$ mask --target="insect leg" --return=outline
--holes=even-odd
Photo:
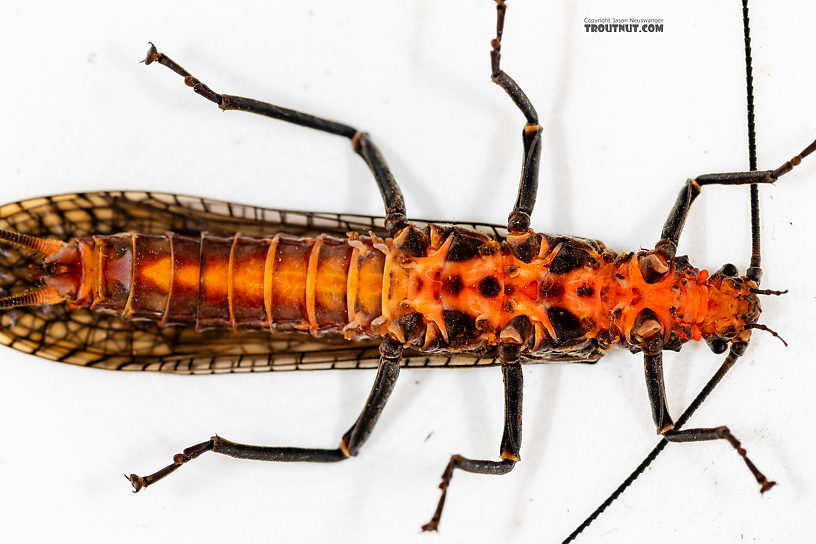
[[[674,429],[675,425],[669,413],[665,391],[662,361],[662,331],[653,336],[644,339],[641,344],[644,354],[644,365],[647,389],[653,418],[658,434],[662,435],[668,442],[695,442],[721,439],[726,440],[734,447],[743,459],[760,486],[761,494],[775,485],[774,481],[769,481],[757,468],[747,456],[746,451],[726,426],[710,428],[698,428],[679,430]],[[741,349],[732,350],[728,357],[739,357]]]
[[[674,257],[678,241],[691,205],[701,191],[702,187],[706,185],[747,185],[763,183],[774,183],[783,175],[791,171],[802,159],[816,150],[816,141],[814,141],[800,153],[775,170],[707,174],[688,180],[680,192],[671,210],[662,230],[661,238],[656,247],[656,251],[669,261]]]
[[[508,219],[508,229],[511,234],[519,235],[528,233],[530,218],[536,201],[538,182],[538,172],[541,149],[541,136],[542,128],[539,123],[537,112],[529,99],[516,82],[500,68],[501,54],[501,45],[506,7],[504,0],[496,0],[497,16],[496,38],[491,41],[491,79],[507,93],[526,118],[526,123],[523,129],[523,159],[521,176],[517,199],[512,212]]]
[[[196,93],[216,104],[223,110],[236,110],[250,112],[321,131],[349,138],[354,151],[363,158],[371,171],[382,195],[386,212],[386,227],[393,237],[406,225],[404,199],[400,189],[379,149],[371,140],[368,134],[350,126],[308,114],[253,99],[230,95],[216,93],[189,73],[177,63],[162,53],[152,44],[144,61],[146,65],[156,61],[184,77],[185,84],[193,88]]]
[[[473,473],[496,475],[502,475],[511,471],[520,459],[523,379],[521,365],[519,361],[519,345],[501,345],[500,355],[504,386],[505,404],[505,415],[504,428],[501,443],[500,460],[475,460],[457,454],[452,456],[443,473],[440,485],[441,495],[436,509],[430,521],[421,527],[423,531],[437,531],[445,501],[447,492],[454,470],[459,469]]]
[[[639,477],[656,459],[668,444],[668,439],[664,436],[646,457],[616,489],[564,540],[562,544],[566,544],[573,541],[600,515],[630,487]],[[747,346],[745,343],[734,343],[731,347],[728,355],[717,371],[702,389],[691,403],[675,422],[674,429],[679,431],[708,397],[744,352]]]
[[[343,436],[338,448],[332,449],[288,447],[271,447],[250,445],[231,442],[215,435],[207,441],[187,448],[181,453],[174,456],[172,464],[150,475],[143,477],[132,474],[128,478],[136,492],[157,482],[176,470],[187,462],[208,451],[224,454],[235,458],[268,461],[297,462],[319,462],[324,463],[341,461],[357,454],[373,429],[393,389],[399,374],[399,366],[402,355],[402,345],[386,337],[380,347],[381,354],[376,379],[362,412],[352,426]]]

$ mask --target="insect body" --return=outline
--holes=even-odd
[[[546,310],[541,314],[540,319],[536,319],[536,322],[532,322],[532,319],[530,324],[534,332],[532,338],[531,347],[535,347],[538,340],[540,340],[544,343],[546,343],[545,340],[559,340],[559,336],[558,331],[554,328],[553,324],[553,320],[549,315],[548,310],[553,307],[561,308],[569,312],[569,314],[577,317],[578,313],[579,313],[578,306],[561,304],[560,306],[545,306]],[[200,363],[200,361],[192,361],[193,357],[189,354],[190,352],[185,353],[183,350],[179,349],[178,354],[174,359],[172,355],[163,361],[154,364],[155,367],[159,367],[162,365],[168,365],[164,368],[166,368],[172,364],[178,364],[177,368],[181,371],[186,371],[192,369],[191,371],[195,371],[196,369],[202,367],[196,367],[196,364]],[[176,327],[169,327],[161,329],[150,329],[149,325],[145,325],[145,329],[141,329],[135,325],[128,329],[131,332],[135,331],[139,333],[145,332],[145,331],[154,333],[154,336],[150,338],[154,339],[158,336],[161,336],[163,338],[167,338],[172,336],[176,334],[180,336],[184,336],[188,334],[189,330]],[[128,211],[132,211],[139,208],[139,206],[135,205],[131,202],[127,202],[130,200],[137,201],[142,197],[137,198],[129,199],[127,195],[122,196],[117,199],[116,197],[109,197],[108,204],[111,209],[127,209]],[[444,335],[442,335],[443,327],[445,332],[449,332],[446,323],[445,325],[444,313],[443,313],[441,321],[432,319],[431,311],[429,310],[427,314],[418,311],[424,316],[428,315],[429,319],[427,321],[423,318],[423,324],[432,326],[439,329],[439,335],[444,341]],[[126,368],[130,365],[138,366],[138,363],[134,361],[115,361],[112,355],[108,355],[104,358],[93,362],[97,366],[105,366],[110,363],[114,362],[121,365]],[[556,322],[566,323],[574,326],[571,326],[562,327],[565,333],[567,331],[574,332],[582,329],[586,330],[589,328],[582,324],[580,319],[578,319],[581,329],[575,328],[573,321],[563,317],[566,314],[558,314],[561,319],[555,319]],[[305,312],[301,311],[298,319],[293,319],[293,321],[298,321],[298,324],[301,328],[311,330],[312,324],[309,320],[308,308],[305,308]],[[539,251],[539,254],[543,253],[542,257],[546,258],[550,258],[554,259],[558,254],[559,256],[561,250],[556,251],[557,244],[552,244],[552,247],[548,247],[549,251],[543,252]],[[137,225],[136,227],[131,227],[130,225],[126,225],[113,232],[118,232],[133,229],[134,232],[143,232],[141,233],[151,232],[155,234],[159,234],[156,231],[150,230],[151,231],[139,229]],[[217,330],[213,331],[213,335],[208,337],[206,334],[202,338],[215,338],[217,341],[212,345],[219,346],[225,349],[228,342],[223,338],[220,339],[220,345],[217,336],[214,334],[218,332]],[[498,337],[505,328],[509,321],[507,323],[497,322],[494,326],[492,334],[497,337]],[[507,271],[507,267],[499,267],[497,272],[494,270],[495,274],[493,275],[498,278],[508,277],[511,275]],[[639,257],[630,259],[629,264],[635,265],[632,271],[636,273],[637,272],[641,271],[640,262],[640,255]],[[156,207],[155,202],[148,202],[143,208],[150,210],[150,214],[159,213],[155,211],[158,208],[164,208],[160,205]],[[694,338],[695,334],[691,327],[692,323],[688,323],[684,326],[688,329],[682,333],[688,337]],[[618,327],[622,330],[620,331],[625,333],[627,332],[631,333],[634,329],[634,321],[631,321],[628,325],[623,327]],[[192,237],[192,233],[188,231],[197,229],[192,229],[186,230],[182,229],[178,229],[179,231],[178,236],[183,237]],[[25,232],[29,232],[41,235],[46,234],[43,232],[35,228],[27,231],[24,229],[17,229]],[[214,355],[204,358],[207,359],[214,366],[208,367],[211,369],[216,370],[219,368],[217,367],[218,361],[214,363],[209,360],[217,356]],[[520,326],[514,328],[515,333],[520,337],[525,336],[522,334],[524,326]],[[145,198],[146,201],[151,199],[160,201],[164,198],[160,195],[158,196],[148,195]],[[67,359],[71,359],[73,357],[78,357],[76,352],[71,353],[71,349],[70,351],[63,356]],[[345,322],[342,328],[338,326],[339,329],[345,328],[345,326],[355,321],[347,315],[346,317],[348,322]],[[512,296],[506,295],[502,291],[501,295],[501,300],[511,299],[515,300]],[[236,232],[241,232],[242,230],[241,225],[236,225],[235,228],[230,231],[234,234]],[[409,258],[415,262],[419,260],[428,257],[418,257],[412,254]],[[586,281],[586,278],[582,278],[582,284],[579,286],[575,286],[575,293],[578,297],[578,288],[584,287],[583,282]],[[322,325],[326,323],[317,321],[316,308],[317,303],[315,300],[315,323],[318,325]],[[177,348],[182,345],[184,345],[184,342],[176,342],[178,343],[165,344]],[[102,235],[107,236],[103,231],[99,231],[95,232],[91,231],[91,232],[86,233],[87,235],[98,234]],[[536,260],[532,260],[528,263],[524,261],[524,266],[517,267],[521,270],[527,265],[531,265]],[[389,248],[389,251],[381,251],[384,260],[386,254],[390,254],[393,248]],[[626,342],[631,342],[631,335],[625,335],[621,337],[625,339]],[[538,277],[535,281],[539,281],[539,286],[543,283],[546,278]],[[89,195],[90,200],[102,198],[97,195]],[[214,236],[225,236],[229,233],[222,230],[219,234]],[[672,270],[676,270],[679,268],[676,263],[678,262],[675,260],[673,265]],[[385,329],[388,330],[393,321],[391,322],[386,322],[380,324],[389,326]],[[693,285],[697,285],[697,279],[699,276],[695,274],[694,277]],[[481,314],[476,315],[474,311],[474,314],[472,315],[474,324],[475,325],[476,318]],[[642,332],[647,332],[650,327],[654,327],[653,323],[648,327],[644,328]],[[306,280],[304,280],[304,299],[306,295]],[[203,228],[204,230],[212,228],[208,225],[204,223]],[[365,236],[366,229],[360,228],[356,230],[359,230]],[[739,316],[745,315],[746,311],[740,310]],[[657,322],[662,323],[660,317],[663,317],[665,320],[665,316],[658,316]],[[643,325],[643,321],[648,321],[644,315],[644,319],[641,319],[640,325]],[[480,255],[479,258],[485,257],[484,260],[489,261],[489,257]],[[571,271],[564,274],[565,276],[570,273],[577,274],[577,271]],[[549,330],[545,325],[548,320],[551,328]],[[670,309],[672,305],[669,305],[666,311],[671,315]],[[157,343],[153,343],[149,345],[155,347],[161,345]],[[185,366],[184,360],[185,362],[189,359],[190,361],[189,366]],[[430,249],[439,249],[435,248],[433,243],[430,244]],[[566,340],[565,335],[561,334],[561,340]],[[70,234],[83,235],[83,234],[78,232],[74,232]],[[735,330],[730,333],[736,335],[739,331]],[[335,232],[334,235],[342,235],[342,232]],[[381,232],[380,237],[386,238],[385,234]],[[301,277],[305,279],[308,275],[304,273]],[[596,294],[600,297],[600,290],[596,290]],[[483,314],[489,316],[494,314],[487,312]],[[127,310],[127,306],[125,306],[121,309],[126,312]],[[543,291],[546,293],[551,293],[547,288]],[[743,320],[750,322],[753,318],[750,319],[746,318]],[[229,358],[233,354],[228,354],[224,356]],[[440,281],[439,284],[444,286],[444,281]],[[634,317],[637,317],[641,312],[637,312]],[[370,334],[376,331],[365,331]],[[145,366],[148,367],[151,363],[145,363]],[[261,234],[252,234],[251,236],[258,236]],[[368,246],[368,243],[364,240],[364,245]],[[427,347],[430,348],[429,349],[433,347],[430,343]],[[594,285],[586,288],[590,288],[595,289]],[[317,298],[317,289],[315,292],[315,298]],[[512,332],[508,330],[507,333],[512,335]],[[537,339],[535,333],[538,332],[539,334]],[[306,314],[306,318],[304,321],[303,315]],[[430,284],[432,285],[435,283],[431,280]],[[423,346],[419,346],[424,348],[424,337],[423,340]],[[22,322],[26,320],[26,318],[22,318]],[[113,321],[105,321],[105,323],[109,323]],[[538,329],[536,329],[536,325],[540,325]],[[507,255],[506,250],[503,254],[503,255]],[[467,288],[473,289],[472,285]],[[504,272],[504,275],[503,275],[498,272]],[[460,310],[463,309],[460,307],[456,307]],[[634,293],[629,293],[629,295],[634,295]],[[522,289],[521,294],[525,293]],[[514,256],[507,258],[516,258]],[[305,267],[308,268],[308,262]],[[744,295],[748,297],[749,293]],[[224,312],[222,311],[221,315],[223,316]],[[595,330],[600,330],[600,328],[596,328]],[[255,335],[251,338],[257,338]],[[544,344],[539,344],[538,343],[539,347]],[[564,319],[570,320],[565,322]],[[500,252],[492,254],[496,255]],[[583,292],[587,292],[585,288]],[[516,294],[515,296],[517,297],[520,295]],[[246,349],[252,349],[252,345],[251,347]],[[250,360],[249,356],[246,360]],[[107,319],[108,316],[103,316]],[[232,324],[227,324],[228,327]],[[107,234],[114,234],[111,232]],[[604,276],[599,275],[600,278]],[[123,222],[119,224],[126,223],[126,222]],[[405,315],[411,315],[409,314],[402,314]],[[441,323],[442,327],[438,324]],[[246,363],[249,364],[255,364],[253,363]],[[312,244],[312,248],[315,246]],[[602,260],[598,261],[602,263]],[[550,261],[550,265],[553,263]],[[463,288],[464,286],[464,280],[463,282]],[[651,307],[654,304],[650,304]],[[133,323],[137,323],[134,320]],[[223,306],[221,308],[223,311]],[[680,330],[682,331],[682,326]],[[61,357],[64,355],[59,355]],[[271,242],[268,244],[271,245]],[[444,312],[444,309],[441,310]],[[450,337],[447,339],[450,340]],[[176,213],[177,211],[172,213]],[[172,230],[172,228],[168,230]],[[373,246],[373,242],[371,245]],[[631,301],[631,297],[629,300]],[[100,329],[103,327],[99,327]],[[637,327],[638,329],[641,327]],[[542,331],[541,329],[545,329]],[[319,259],[319,253],[318,256]],[[539,292],[540,295],[540,289]]]
[[[280,235],[269,238],[165,235],[123,234],[73,240],[65,244],[17,240],[49,255],[42,261],[44,289],[6,300],[6,305],[62,302],[132,320],[151,321],[163,326],[194,326],[197,330],[232,329],[236,332],[268,330],[273,333],[298,331],[318,336],[341,334],[347,339],[389,336],[406,346],[422,352],[466,352],[494,357],[501,341],[511,340],[523,347],[525,359],[594,361],[610,346],[637,348],[643,339],[659,329],[665,344],[678,350],[683,342],[704,338],[719,352],[725,351],[725,343],[745,334],[760,314],[756,282],[737,276],[734,266],[710,276],[679,260],[656,281],[648,277],[650,253],[617,255],[592,242],[573,238],[538,235],[537,254],[528,262],[519,259],[503,244],[475,231],[431,225],[424,232],[430,241],[423,255],[407,255],[393,241],[361,236],[302,238]]]

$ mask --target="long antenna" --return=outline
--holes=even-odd
[[[748,137],[749,167],[750,171],[757,171],[756,141],[753,88],[752,61],[749,16],[747,0],[743,0],[742,4],[746,82],[747,119]],[[747,276],[759,284],[762,275],[761,264],[760,224],[758,184],[750,184],[751,231],[752,251],[750,265],[747,272]]]
[[[756,142],[751,51],[748,0],[742,0],[742,8],[745,51],[749,167],[751,171],[757,171]],[[588,527],[649,467],[668,444],[668,440],[663,438],[612,494],[587,517],[561,544],[567,544],[573,541]],[[675,423],[675,429],[679,430],[701,405],[739,358],[744,350],[745,344],[732,344],[731,350],[721,366]],[[761,273],[759,204],[758,185],[753,183],[750,187],[751,203],[751,222],[752,254],[747,276],[759,284]],[[808,153],[814,151],[812,143],[805,151]]]

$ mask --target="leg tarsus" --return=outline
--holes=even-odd
[[[797,155],[772,172],[771,177],[776,179],[789,172],[796,166],[800,164],[801,160],[816,150],[816,140],[815,140],[810,144]]]
[[[446,500],[447,490],[450,484],[455,466],[456,461],[464,458],[460,455],[456,454],[452,455],[441,477],[441,481],[438,487],[442,491],[435,511],[430,521],[421,527],[422,532],[437,532],[443,508]]]
[[[133,494],[151,485],[167,476],[189,461],[208,451],[213,450],[214,444],[219,437],[215,436],[209,440],[192,446],[187,448],[181,453],[174,455],[172,463],[156,472],[147,476],[143,477],[133,474],[129,476],[125,476],[133,487]]]
[[[502,459],[501,461],[483,460],[473,460],[457,454],[452,455],[442,475],[439,487],[441,494],[437,507],[430,521],[422,526],[422,532],[437,531],[446,499],[447,492],[455,469],[459,469],[469,472],[481,474],[501,475],[509,473],[514,467],[518,460],[516,459]]]

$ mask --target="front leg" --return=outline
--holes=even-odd
[[[445,501],[447,492],[454,470],[459,469],[474,473],[496,475],[508,474],[520,459],[523,381],[521,365],[519,359],[519,346],[515,344],[501,345],[499,355],[503,375],[505,404],[505,418],[500,450],[499,460],[478,460],[467,458],[461,455],[452,455],[443,473],[440,485],[441,495],[432,519],[422,527],[422,531],[437,531]]]
[[[669,412],[664,384],[662,360],[662,332],[658,330],[655,334],[643,339],[641,345],[644,355],[644,364],[647,388],[653,418],[657,432],[670,442],[696,442],[722,439],[728,441],[743,459],[760,487],[760,492],[764,493],[776,484],[768,480],[757,468],[747,456],[746,450],[742,447],[740,442],[726,426],[677,430]],[[729,357],[735,360],[739,356],[738,351],[732,349]]]
[[[789,172],[805,158],[816,150],[816,141],[814,141],[793,158],[774,170],[706,174],[688,180],[682,188],[664,224],[660,238],[653,251],[640,261],[646,282],[651,283],[659,281],[670,268],[669,263],[674,259],[681,234],[692,204],[705,185],[750,185],[775,183],[780,177]],[[758,282],[761,274],[758,266],[753,265],[748,271],[748,278]],[[759,246],[755,241],[752,253],[752,263],[759,263]],[[752,227],[754,240],[758,240],[759,226],[757,221]]]

